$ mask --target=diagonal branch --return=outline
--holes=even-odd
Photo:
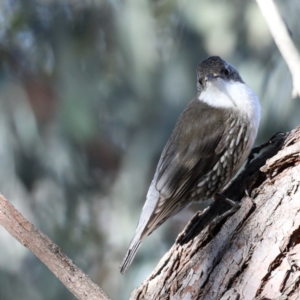
[[[55,244],[45,235],[31,223],[9,202],[0,193],[0,224],[15,238],[22,244],[35,254],[55,275],[79,300],[110,300],[101,289],[99,286],[92,282],[90,278],[80,269],[63,253],[59,247]]]
[[[225,212],[229,205],[223,201],[215,201],[205,211],[197,213],[178,237],[171,249],[166,253],[150,276],[132,293],[130,300],[169,300],[192,299],[210,300],[241,299],[245,300],[280,299],[300,299],[299,283],[300,279],[300,169],[300,126],[294,130],[277,139],[260,155],[249,164],[233,181],[223,194],[236,201],[241,201],[241,208],[233,215],[214,228],[213,235],[209,234],[209,225],[216,216]],[[245,196],[245,191],[250,196]]]
[[[256,0],[265,19],[267,23],[273,37],[283,57],[287,64],[292,76],[293,84],[293,88],[292,97],[295,98],[300,95],[300,56],[290,36],[287,28],[276,7],[273,0]]]

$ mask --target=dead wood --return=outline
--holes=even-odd
[[[22,244],[35,254],[74,295],[81,300],[109,300],[109,299],[99,286],[92,282],[90,278],[80,269],[63,253],[59,247],[30,222],[9,202],[0,193],[0,224],[15,238]]]

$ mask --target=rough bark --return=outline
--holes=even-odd
[[[241,201],[241,207],[235,214],[224,220],[213,229],[213,237],[209,234],[208,226],[216,216],[225,212],[228,208],[228,204],[220,200],[216,201],[206,210],[195,215],[177,239],[175,243],[162,259],[152,274],[131,294],[131,299],[223,299],[300,299],[300,187],[300,126],[279,139],[250,164],[234,181],[225,192],[226,196],[237,201]],[[246,189],[249,196],[244,195]]]
[[[91,279],[80,269],[63,253],[59,247],[55,244],[45,235],[31,223],[10,203],[0,194],[0,224],[15,238],[21,243],[35,254],[55,275],[78,299],[85,300],[110,300],[101,289],[101,288],[91,281]]]

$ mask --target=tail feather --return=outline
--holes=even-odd
[[[121,265],[120,266],[120,273],[123,274],[124,274],[131,264],[141,244],[141,240],[139,239],[135,239],[135,236],[129,247]]]
[[[141,244],[142,240],[152,232],[156,228],[148,228],[148,224],[151,217],[154,212],[155,208],[160,197],[159,192],[156,190],[155,185],[157,177],[157,173],[156,173],[147,194],[147,199],[143,207],[139,222],[134,236],[130,244],[126,254],[120,267],[120,271],[123,275],[131,264]]]

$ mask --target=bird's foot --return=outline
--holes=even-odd
[[[278,132],[271,136],[271,137],[268,141],[264,143],[259,146],[253,148],[250,153],[247,160],[246,166],[248,166],[250,163],[254,158],[255,154],[258,154],[261,150],[270,145],[274,143],[278,140],[282,138],[282,137],[286,134],[282,132]]]
[[[230,209],[221,215],[216,217],[209,226],[208,229],[210,236],[213,237],[213,231],[216,226],[224,219],[229,216],[235,213],[241,206],[242,205],[238,202],[234,201],[219,193],[217,193],[215,197],[215,199],[219,199],[225,201],[231,205],[231,209]]]

